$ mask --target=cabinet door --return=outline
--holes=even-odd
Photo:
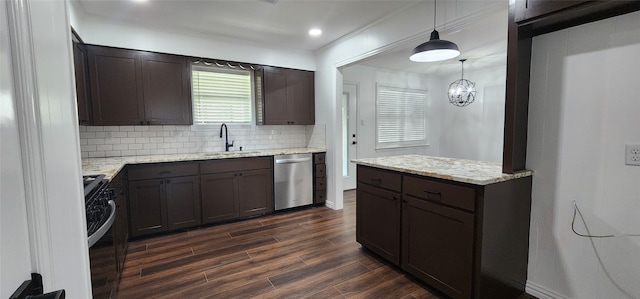
[[[310,125],[315,123],[314,90],[314,79],[313,72],[296,70],[289,70],[287,77],[287,104],[288,108],[287,111],[289,124],[302,125]]]
[[[356,240],[364,246],[396,265],[400,264],[400,202],[400,194],[359,183],[357,187],[356,200]]]
[[[167,213],[168,229],[175,229],[195,226],[202,223],[199,183],[198,176],[185,177],[171,178],[166,180]]]
[[[130,209],[131,235],[135,237],[147,234],[166,231],[168,227],[166,204],[166,188],[164,179],[156,179],[154,180],[134,181],[129,183],[130,201]]]
[[[563,9],[583,3],[589,2],[585,0],[517,0],[516,3],[515,17],[514,18],[516,22],[522,22],[531,19],[541,17],[545,15],[559,11]]]
[[[186,57],[163,54],[149,53],[141,54],[145,112],[146,124],[157,125],[163,124],[170,125],[192,125],[191,89],[189,69]]]
[[[110,187],[114,189],[116,208],[116,219],[114,223],[113,233],[113,237],[116,248],[116,258],[119,272],[123,270],[126,254],[128,242],[129,228],[128,224],[129,220],[128,210],[127,206],[128,204],[124,173],[122,171],[111,181],[111,185]]]
[[[474,228],[474,215],[466,212],[411,197],[405,194],[403,207],[402,252],[402,268],[453,298],[471,298],[473,268]]]
[[[289,123],[288,115],[287,96],[287,76],[285,70],[274,68],[264,68],[264,105],[263,109],[264,113],[263,124],[268,125],[280,125]]]
[[[73,42],[73,50],[74,66],[76,86],[77,105],[78,113],[78,120],[80,125],[90,125],[91,123],[90,119],[89,98],[89,87],[87,73],[87,51],[84,45]]]
[[[145,119],[144,110],[141,65],[138,51],[109,48],[96,46],[87,46],[91,86],[91,100],[93,121],[94,125],[138,125],[143,124]]]
[[[220,173],[216,174],[201,175],[201,187],[202,213],[203,223],[210,223],[237,218],[238,216],[238,202],[236,198],[236,192],[235,177],[236,173]]]
[[[237,178],[239,209],[239,216],[241,217],[265,214],[272,211],[274,206],[273,193],[273,175],[271,169],[264,169],[262,170],[246,171],[241,173]]]

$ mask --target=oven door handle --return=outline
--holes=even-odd
[[[116,214],[116,206],[114,201],[109,199],[108,203],[111,209],[111,212],[109,217],[105,223],[97,230],[91,235],[88,238],[88,244],[89,248],[91,247],[106,234],[113,224],[115,220]]]

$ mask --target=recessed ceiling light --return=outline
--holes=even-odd
[[[134,2],[138,2],[143,3],[141,2],[146,2],[149,0],[131,0]]]
[[[312,36],[320,36],[322,34],[322,30],[317,28],[313,28],[309,30],[309,35]]]

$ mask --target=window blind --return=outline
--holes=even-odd
[[[425,90],[421,90],[387,86],[378,84],[376,88],[376,134],[377,138],[376,149],[426,145],[426,119],[427,93]]]
[[[251,72],[247,71],[233,71],[211,67],[194,67],[192,69],[192,88],[194,124],[216,124],[225,123],[250,124],[252,119],[252,87]]]

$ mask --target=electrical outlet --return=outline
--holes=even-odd
[[[640,166],[640,144],[628,144],[627,146],[626,144],[625,159],[625,164],[627,165],[631,165]]]

